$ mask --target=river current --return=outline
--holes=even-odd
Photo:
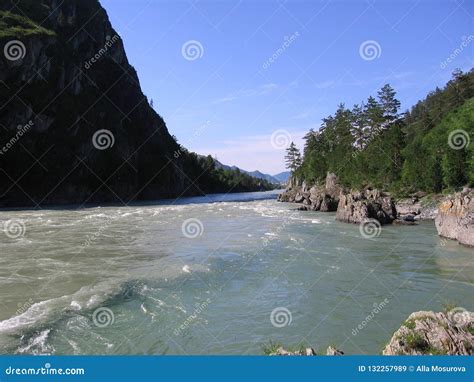
[[[336,222],[334,213],[296,211],[296,204],[277,203],[275,192],[210,196],[132,205],[127,207],[105,206],[101,207],[0,211],[0,274],[0,354],[262,354],[262,347],[272,341],[288,346],[312,345],[319,353],[332,344],[349,354],[378,354],[411,312],[422,310],[440,311],[447,305],[474,310],[474,259],[472,250],[438,237],[433,222],[423,222],[415,226],[385,226],[375,235],[363,235],[358,226]]]

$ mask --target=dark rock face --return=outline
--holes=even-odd
[[[466,188],[463,192],[453,195],[440,204],[438,214],[435,220],[435,224],[439,235],[451,239],[457,240],[459,243],[470,246],[474,246],[474,193],[472,189]]]
[[[327,212],[336,211],[337,209],[341,187],[338,182],[336,174],[328,173],[324,185],[315,185],[308,189],[306,182],[303,182],[300,186],[296,180],[290,181],[289,186],[285,192],[279,195],[278,200],[284,202],[292,202],[304,204],[298,209],[303,210]]]
[[[336,217],[336,220],[351,223],[361,223],[370,219],[375,219],[382,224],[390,224],[395,220],[397,215],[394,202],[390,196],[378,190],[372,190],[368,189],[361,191],[352,191],[347,194],[341,194],[339,200]]]
[[[110,24],[106,13],[97,0],[24,0],[14,2],[0,1],[0,11],[9,11],[43,26],[29,34],[20,19],[10,18],[10,22],[25,28],[25,33],[19,32],[14,35],[0,34],[1,53],[12,40],[20,41],[20,55],[13,56],[0,55],[0,207],[19,205],[34,206],[55,203],[117,202],[127,203],[132,200],[164,198],[197,192],[185,173],[177,142],[170,136],[163,120],[149,105],[141,90],[137,74],[127,59],[122,41]],[[19,136],[19,132],[27,126],[31,126]]]

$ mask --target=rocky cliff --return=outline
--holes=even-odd
[[[438,209],[438,213],[435,220],[435,224],[439,235],[450,239],[457,240],[459,243],[470,246],[474,246],[474,193],[472,189],[467,188],[460,192],[446,198],[440,205]]]
[[[339,195],[340,197],[336,217],[337,220],[349,223],[361,223],[369,219],[374,219],[378,221],[382,224],[390,224],[396,219],[397,215],[394,202],[389,194],[386,194],[375,189],[367,189],[360,191],[352,191],[348,193]]]
[[[137,74],[127,59],[122,41],[111,25],[106,13],[97,0],[1,0],[0,8],[0,207],[22,205],[37,206],[51,203],[128,202],[132,200],[161,198],[195,193],[196,189],[186,175],[180,148],[168,132],[164,121],[148,104],[147,99],[141,90]]]
[[[336,175],[332,173],[328,173],[324,184],[317,184],[309,187],[304,180],[301,184],[296,178],[290,178],[289,184],[285,192],[279,195],[278,200],[282,202],[290,202],[301,203],[300,209],[305,210],[327,212],[336,211],[338,206],[339,198],[342,189],[339,183]]]

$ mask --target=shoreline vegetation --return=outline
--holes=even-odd
[[[400,103],[393,88],[387,83],[378,93],[378,99],[370,96],[367,101],[348,109],[341,103],[335,114],[324,119],[318,131],[310,130],[305,137],[303,157],[292,142],[285,158],[292,175],[285,192],[279,196],[278,201],[301,203],[300,210],[319,211],[336,211],[336,219],[343,222],[376,225],[393,224],[415,225],[418,219],[434,219],[439,235],[469,246],[474,246],[474,147],[470,142],[474,132],[474,69],[466,73],[456,70],[453,77],[443,89],[438,88],[408,111],[399,113]]]

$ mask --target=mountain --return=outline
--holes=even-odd
[[[284,171],[286,172],[282,172],[275,175],[273,175],[273,179],[274,178],[279,181],[278,182],[283,184],[288,182],[289,176],[290,178],[291,172],[289,171]]]
[[[245,184],[237,183],[242,179],[236,174],[231,177],[224,177],[177,143],[169,133],[163,118],[152,109],[141,89],[137,73],[128,61],[122,40],[110,23],[106,12],[97,0],[19,0],[15,2],[0,0],[0,80],[0,206],[42,206],[47,204],[112,202],[125,204],[134,200],[169,198],[213,192],[251,191],[261,187],[261,183],[244,178]]]
[[[248,172],[247,173],[252,176],[257,178],[266,180],[271,183],[275,184],[279,184],[281,182],[269,174],[267,174],[263,173],[257,170],[256,171]]]

